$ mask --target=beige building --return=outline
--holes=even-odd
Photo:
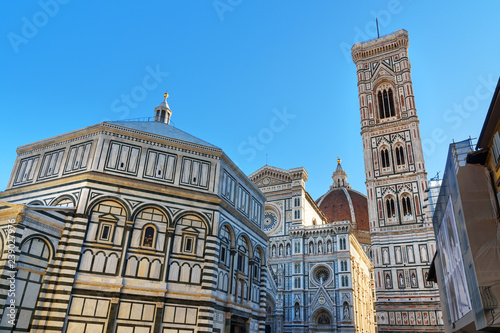
[[[365,166],[370,228],[376,291],[377,324],[380,332],[441,331],[443,322],[439,301],[439,294],[435,285],[427,280],[429,265],[436,250],[435,238],[428,208],[425,207],[427,179],[412,84],[408,48],[408,34],[404,29],[386,36],[352,46],[352,55],[356,68],[360,106],[361,128]]]
[[[165,99],[155,110],[155,121],[134,121],[106,122],[19,147],[18,154],[6,191],[0,193],[0,247],[2,255],[0,265],[2,278],[0,294],[0,331],[5,332],[111,332],[124,333],[263,332],[265,328],[267,237],[261,229],[265,198],[259,190],[224,153],[221,149],[169,125],[171,112]]]
[[[460,142],[453,142],[450,146],[441,188],[436,201],[436,207],[433,217],[434,228],[437,240],[438,252],[434,259],[431,272],[435,272],[434,280],[438,285],[442,301],[445,332],[475,332],[479,331],[496,332],[500,330],[500,253],[499,249],[500,233],[499,213],[500,183],[500,83],[499,79],[476,146],[471,138]]]
[[[266,332],[376,332],[373,297],[372,264],[355,236],[358,228],[351,218],[363,220],[361,208],[360,215],[356,215],[353,205],[349,206],[344,191],[348,185],[345,181],[346,176],[341,167],[340,160],[334,177],[335,187],[344,198],[336,196],[337,192],[330,191],[322,197],[326,208],[335,201],[337,206],[330,208],[328,212],[343,210],[340,214],[348,218],[341,220],[329,220],[305,189],[308,174],[304,168],[285,170],[266,165],[249,176],[267,198],[263,228],[269,238],[268,256],[268,267],[271,275],[268,284]],[[336,178],[343,172],[344,176],[340,177],[344,182],[339,185]],[[364,202],[366,214],[366,197]]]

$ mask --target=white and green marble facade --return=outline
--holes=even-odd
[[[269,279],[267,313],[267,332],[279,333],[290,332],[359,332],[358,327],[364,327],[363,332],[375,332],[372,292],[366,299],[368,306],[361,307],[355,298],[357,294],[353,289],[353,278],[366,285],[366,289],[372,290],[372,265],[353,234],[350,221],[336,221],[330,224],[305,189],[305,183],[308,177],[305,168],[285,170],[266,165],[248,176],[267,197],[263,227],[269,237],[268,257]],[[362,316],[367,323],[355,322]]]
[[[106,122],[20,147],[7,189],[0,194],[0,268],[2,279],[0,283],[0,332],[149,332],[153,333],[228,332],[234,327],[250,332],[264,332],[267,276],[267,237],[261,229],[265,197],[220,149],[164,123],[154,122]],[[8,224],[15,226],[16,266],[12,271],[8,266]],[[16,303],[15,327],[8,323],[8,307],[12,298]],[[9,296],[9,276],[13,270],[15,276],[16,296]]]

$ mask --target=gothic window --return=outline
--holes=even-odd
[[[391,116],[395,116],[394,101],[392,89],[389,89],[388,92],[389,103],[390,111]]]
[[[380,153],[381,159],[382,168],[386,168],[390,167],[390,165],[389,152],[387,148],[383,148]]]
[[[393,97],[393,93],[391,88],[387,89],[389,90],[384,89],[383,91],[379,91],[378,94],[378,99],[379,109],[380,119],[382,119],[395,116],[395,111]]]
[[[301,252],[301,248],[300,244],[301,246],[300,240],[296,240],[294,243],[294,253],[298,254],[299,253]]]
[[[339,241],[340,247],[339,245],[340,250],[346,250],[346,239],[344,238],[340,238]]]
[[[396,146],[396,159],[397,165],[404,165],[405,163],[404,150],[402,146],[398,146],[397,148]]]
[[[342,277],[341,275],[341,286],[344,287],[348,287],[349,285],[349,283],[348,276],[343,275]]]
[[[387,216],[390,218],[395,217],[395,203],[393,198],[391,197],[390,197],[386,199],[386,204]]]
[[[411,203],[410,197],[408,195],[404,195],[402,199],[403,212],[403,216],[412,216],[412,212]]]
[[[147,247],[152,248],[154,245],[155,236],[156,232],[155,228],[152,226],[150,225],[145,227],[143,233],[142,240],[141,245],[142,243],[142,247]]]

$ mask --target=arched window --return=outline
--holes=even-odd
[[[402,146],[398,146],[397,148],[396,146],[396,157],[397,165],[404,165],[405,163],[404,150]]]
[[[148,247],[152,248],[154,245],[155,235],[156,231],[154,227],[150,225],[148,226],[146,226],[143,232],[142,240],[141,245],[142,243],[142,247]]]
[[[391,197],[390,197],[386,199],[386,206],[387,214],[389,218],[395,217],[395,203],[393,198]]]
[[[389,90],[384,89],[383,91],[379,91],[378,94],[378,101],[379,107],[380,119],[382,119],[395,116],[395,111],[393,97],[393,93],[391,88],[387,89]]]
[[[386,118],[385,117],[384,110],[383,106],[382,93],[380,90],[378,93],[378,101],[380,113],[380,119]]]
[[[390,167],[390,165],[389,152],[387,148],[382,148],[381,152],[380,152],[382,168],[386,168]]]
[[[343,260],[341,262],[341,271],[347,271],[347,261]]]
[[[345,238],[341,238],[339,239],[340,247],[339,245],[340,250],[346,250],[346,240]]]
[[[403,196],[402,200],[403,212],[403,216],[411,216],[412,214],[411,202],[410,197],[406,195],[407,196]]]
[[[395,111],[394,107],[393,94],[392,89],[389,89],[388,91],[389,99],[390,115],[391,117],[395,116]]]

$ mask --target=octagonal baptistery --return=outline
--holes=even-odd
[[[220,148],[178,129],[170,124],[171,111],[167,103],[166,98],[155,110],[155,117],[147,120],[105,122],[19,147],[12,174],[6,190],[0,193],[0,275],[7,277],[0,282],[0,332],[18,332],[45,331],[70,333],[87,332],[207,332],[227,333],[244,329],[248,332],[263,332],[265,328],[267,237],[261,229],[265,197],[260,191]],[[16,281],[16,293],[7,293],[13,273]],[[15,264],[8,265],[7,256],[15,253]],[[7,311],[9,304],[15,304],[15,309]]]
[[[327,218],[327,222],[340,221],[350,221],[354,234],[366,253],[370,256],[369,252],[370,242],[370,235],[367,197],[361,193],[352,189],[347,182],[347,175],[340,164],[341,160],[337,159],[338,165],[332,177],[333,183],[330,187],[329,191],[316,200],[317,205]]]

